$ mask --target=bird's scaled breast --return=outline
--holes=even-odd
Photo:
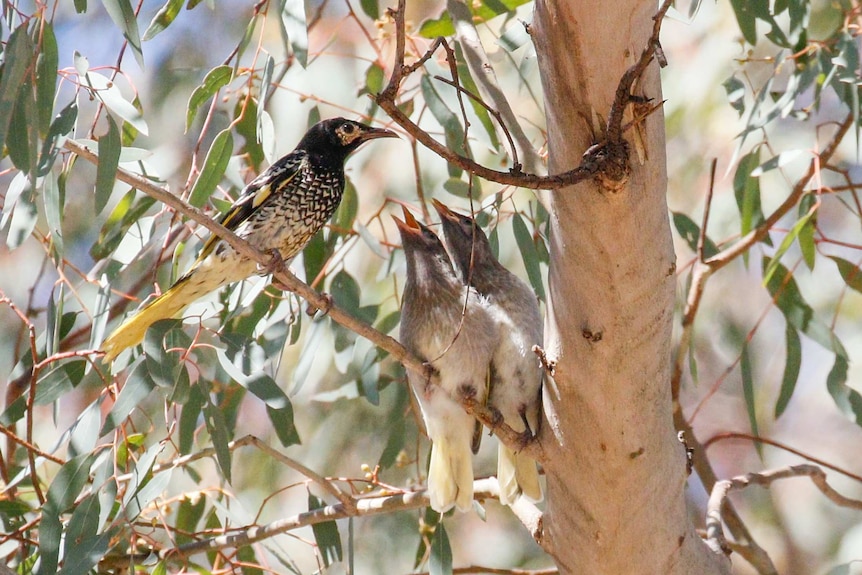
[[[253,244],[266,252],[277,248],[285,260],[292,258],[330,218],[339,205],[343,191],[343,179],[336,173],[318,173],[311,169],[305,169],[288,184],[278,190],[274,190],[271,196],[249,219],[240,231],[240,235],[245,237]]]

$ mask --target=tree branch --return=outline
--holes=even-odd
[[[348,509],[341,503],[320,508],[301,513],[260,526],[255,525],[246,527],[233,533],[201,540],[171,548],[160,549],[157,553],[160,560],[179,561],[196,554],[230,548],[245,546],[297,529],[326,522],[353,517],[363,517],[422,508],[430,505],[430,501],[424,489],[400,494],[364,497],[356,500],[354,509]],[[474,480],[474,497],[478,500],[498,498],[499,488],[496,478]],[[147,553],[108,556],[99,564],[103,568],[126,566],[130,564],[137,564],[152,556]]]
[[[400,126],[409,134],[433,152],[451,164],[491,182],[536,190],[540,189],[553,190],[574,185],[607,171],[610,179],[618,179],[627,161],[622,123],[624,110],[630,103],[632,85],[643,73],[657,52],[662,19],[673,0],[665,0],[654,18],[653,32],[637,63],[626,71],[619,83],[607,123],[607,138],[591,147],[585,152],[580,166],[563,173],[545,176],[522,172],[520,166],[516,165],[506,172],[491,169],[452,151],[423,130],[398,108],[396,101],[402,81],[428,58],[431,51],[411,67],[405,64],[406,27],[405,20],[405,10],[406,0],[399,0],[398,7],[387,12],[395,23],[396,50],[393,70],[388,84],[373,100]],[[432,51],[441,44],[438,40],[432,47]]]
[[[238,253],[258,263],[262,269],[270,270],[279,286],[302,297],[313,306],[324,311],[335,321],[346,328],[367,339],[391,355],[408,369],[430,378],[436,383],[436,376],[430,366],[414,355],[395,339],[377,330],[371,325],[356,318],[334,304],[329,297],[318,292],[297,278],[281,259],[259,250],[213,219],[163,188],[138,175],[119,168],[115,177],[165,204],[204,227],[224,241]],[[496,417],[495,412],[484,405],[476,404],[469,399],[450,395],[452,400],[460,404],[493,432],[503,444],[542,462],[542,448],[536,439],[525,446],[520,434]],[[94,164],[98,164],[98,156],[93,151],[73,140],[65,140],[65,148]]]
[[[819,466],[808,464],[800,464],[757,473],[752,473],[717,482],[713,488],[708,502],[706,518],[707,542],[714,550],[726,553],[730,551],[722,529],[721,521],[722,517],[721,511],[730,492],[744,489],[752,485],[758,485],[769,488],[774,481],[782,479],[797,477],[809,477],[816,487],[831,501],[839,506],[862,510],[862,501],[846,497],[836,491],[827,483],[825,473]]]

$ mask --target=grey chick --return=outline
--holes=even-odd
[[[472,452],[478,449],[478,441],[481,437],[481,425],[453,398],[468,396],[483,404],[485,400],[491,360],[499,338],[499,327],[486,299],[467,287],[457,276],[442,242],[432,231],[420,223],[405,208],[404,221],[394,218],[400,234],[407,263],[407,279],[403,293],[399,339],[404,346],[436,369],[438,385],[418,374],[408,371],[408,379],[418,399],[427,431],[432,443],[428,476],[428,490],[431,507],[442,514],[455,506],[462,512],[472,508],[473,486]]]
[[[525,440],[530,439],[538,433],[541,414],[541,390],[543,371],[532,350],[534,345],[541,345],[543,340],[543,322],[536,297],[529,285],[502,266],[492,253],[487,237],[472,218],[454,212],[438,201],[433,199],[434,206],[440,215],[446,243],[464,283],[474,288],[502,311],[505,317],[500,341],[494,355],[488,405],[498,410],[507,424],[524,435]],[[534,502],[542,500],[542,492],[536,464],[533,460],[500,444],[498,454],[498,481],[500,485],[500,502],[509,506],[521,495]]]

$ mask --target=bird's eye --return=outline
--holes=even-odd
[[[351,134],[356,130],[356,126],[354,124],[348,123],[344,123],[341,127],[343,133],[347,134]]]

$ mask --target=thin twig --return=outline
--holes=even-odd
[[[749,434],[734,432],[724,432],[713,436],[703,443],[703,449],[707,449],[717,442],[732,439],[740,439],[769,445],[796,455],[820,466],[829,469],[861,483],[862,483],[862,476],[858,475],[836,465],[791,447],[781,442],[771,439],[759,436],[754,436]]]
[[[391,495],[378,495],[357,499],[355,508],[350,510],[340,503],[304,512],[260,526],[253,525],[233,533],[193,542],[173,548],[166,548],[158,551],[158,557],[165,560],[180,561],[195,554],[249,545],[299,528],[351,517],[363,517],[427,507],[430,501],[425,490],[421,490]],[[496,478],[474,480],[474,496],[477,500],[494,499],[499,496],[499,487]],[[108,556],[99,564],[103,568],[116,567],[140,562],[148,558],[152,554],[134,554],[136,555]]]
[[[713,488],[707,506],[706,522],[707,542],[713,550],[729,553],[729,549],[722,528],[722,508],[725,503],[730,492],[744,489],[752,485],[759,485],[768,488],[776,480],[798,477],[809,477],[817,488],[831,501],[839,506],[862,510],[862,501],[846,497],[836,491],[827,483],[825,473],[819,466],[808,464],[799,464],[757,473],[752,473],[717,482]]]

